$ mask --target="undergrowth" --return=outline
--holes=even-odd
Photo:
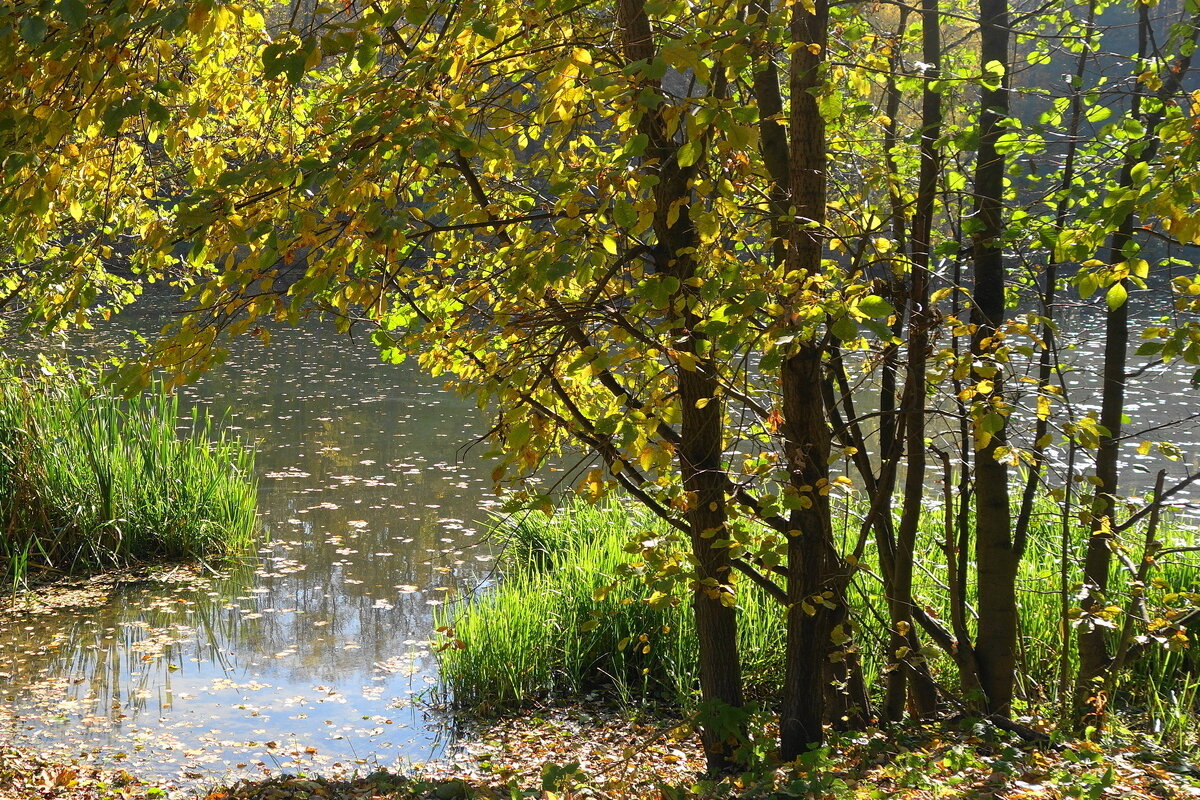
[[[642,510],[616,504],[595,506],[577,503],[549,516],[536,512],[497,523],[495,532],[502,546],[499,583],[438,610],[439,656],[444,689],[455,704],[485,712],[516,708],[536,699],[565,699],[593,689],[609,690],[625,703],[658,698],[694,707],[697,686],[695,625],[682,583],[668,597],[634,575],[645,561],[645,543],[682,547],[672,529]],[[1054,507],[1041,507],[1020,576],[1019,713],[1047,721],[1055,720],[1070,689],[1060,682],[1065,651],[1067,675],[1075,674],[1070,619],[1065,620],[1058,579],[1064,556],[1072,575],[1078,566],[1082,541],[1070,540],[1064,553]],[[1200,658],[1194,648],[1171,648],[1145,635],[1124,674],[1115,699],[1125,724],[1181,750],[1194,744],[1200,688]],[[749,581],[736,581],[740,650],[750,693],[766,700],[781,690],[784,625],[782,607]],[[881,583],[867,563],[852,583],[849,599],[867,685],[881,691],[887,614]],[[923,531],[914,593],[932,615],[947,618],[942,532],[932,518]],[[1197,590],[1195,565],[1175,559],[1160,563],[1146,592],[1149,609],[1162,612]],[[935,678],[952,692],[957,691],[955,666],[934,644],[925,643]],[[1131,586],[1119,567],[1113,575],[1112,600],[1123,606]],[[1159,538],[1169,540],[1185,531],[1166,529]]]
[[[499,524],[495,532],[503,548],[500,562],[504,580],[492,588],[440,611],[438,622],[446,636],[440,651],[441,674],[456,703],[486,710],[516,706],[534,697],[569,696],[599,687],[614,690],[625,702],[653,697],[687,705],[696,682],[696,636],[691,609],[677,596],[659,597],[640,579],[619,579],[622,568],[636,558],[625,547],[649,534],[668,535],[662,526],[638,511],[614,506],[579,505],[550,517],[537,512]],[[762,682],[771,690],[782,665],[783,620],[775,603],[755,587],[748,587],[739,595],[740,615],[739,644],[751,688]]]

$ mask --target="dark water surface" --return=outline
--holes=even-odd
[[[186,780],[203,772],[206,782],[228,770],[365,768],[438,755],[446,740],[445,720],[423,709],[437,674],[430,648],[433,609],[454,594],[488,579],[492,554],[477,543],[489,512],[489,466],[469,446],[480,429],[478,412],[411,365],[381,365],[368,342],[332,334],[332,326],[317,324],[279,332],[270,347],[241,343],[227,363],[185,391],[189,399],[230,415],[230,424],[258,444],[259,506],[265,540],[257,563],[231,568],[204,584],[137,585],[116,590],[97,609],[39,616],[0,632],[0,741],[97,756],[143,777]],[[164,301],[150,301],[138,327],[156,327]]]

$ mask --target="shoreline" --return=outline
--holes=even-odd
[[[779,787],[804,785],[809,796],[859,798],[886,797],[920,800],[942,797],[1051,798],[1122,795],[1137,798],[1200,798],[1200,767],[1183,754],[1131,746],[1100,748],[1078,744],[1056,751],[1023,746],[994,732],[983,735],[944,723],[921,729],[869,730],[850,736],[836,736],[827,757],[814,759],[813,769],[787,772],[765,769],[739,783],[698,784],[704,762],[697,738],[681,721],[649,709],[619,710],[600,692],[575,700],[525,708],[494,719],[463,715],[460,739],[443,758],[382,771],[367,762],[303,773],[296,764],[240,779],[197,771],[189,784],[145,779],[91,752],[55,747],[46,750],[0,741],[0,800],[156,800],[160,798],[219,800],[334,800],[482,797],[572,797],[651,798],[656,797],[769,796]],[[195,562],[148,565],[58,580],[0,599],[0,627],[28,623],[39,616],[95,608],[109,601],[110,594],[149,583],[178,586],[205,582],[211,577]],[[760,759],[771,749],[774,741],[767,735],[760,745]],[[1101,794],[1072,794],[1081,788]]]

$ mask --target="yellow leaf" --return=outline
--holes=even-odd
[[[1037,399],[1037,417],[1042,420],[1046,420],[1050,417],[1051,409],[1051,402],[1049,397],[1039,396]]]

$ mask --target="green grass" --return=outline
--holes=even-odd
[[[1072,624],[1064,630],[1059,578],[1065,556],[1070,604],[1076,605],[1088,527],[1072,519],[1070,542],[1064,555],[1061,540],[1061,508],[1045,498],[1035,507],[1028,546],[1017,575],[1019,616],[1018,638],[1017,712],[1054,720],[1068,697],[1059,694],[1059,673],[1065,646],[1069,676],[1073,678],[1078,668]],[[1151,641],[1139,657],[1130,661],[1121,675],[1112,701],[1124,720],[1174,747],[1195,740],[1200,708],[1195,705],[1200,677],[1200,648],[1193,646],[1173,651]],[[886,611],[881,583],[862,574],[853,584],[850,601],[855,614],[868,684],[882,684]],[[949,610],[945,587],[942,516],[940,512],[925,514],[917,547],[918,559],[913,596],[949,626]],[[1151,619],[1170,608],[1183,609],[1188,601],[1187,594],[1200,591],[1200,572],[1194,556],[1165,558],[1151,573],[1146,596]],[[951,690],[958,691],[956,668],[948,656],[923,636],[935,678]],[[1110,581],[1110,603],[1128,609],[1131,587],[1128,573],[1114,560]],[[1163,515],[1158,538],[1163,541],[1191,541],[1195,534],[1169,515]],[[1140,528],[1122,533],[1118,545],[1136,564],[1143,544],[1144,530]],[[1113,643],[1124,620],[1123,612],[1114,618]],[[975,619],[968,618],[968,628],[976,634]],[[1139,623],[1134,634],[1145,633]]]
[[[15,588],[30,580],[149,561],[219,555],[243,548],[251,542],[255,531],[256,494],[252,450],[214,426],[207,416],[197,413],[180,420],[177,398],[155,390],[130,401],[108,396],[75,377],[26,382],[7,375],[0,387],[0,522],[5,532],[0,541],[0,580]]]
[[[498,585],[443,609],[437,622],[448,629],[440,657],[442,678],[455,703],[484,710],[517,706],[532,698],[576,695],[596,687],[612,690],[627,702],[651,696],[686,704],[696,686],[696,641],[693,616],[681,585],[677,598],[648,603],[653,591],[637,578],[618,578],[622,566],[639,561],[625,546],[645,536],[669,536],[662,524],[639,511],[616,506],[587,506],[579,503],[551,517],[536,513],[498,525],[496,532],[504,548],[501,560],[503,578]],[[748,684],[773,683],[782,663],[783,621],[780,607],[752,586],[739,596],[742,622],[739,645],[747,666]],[[612,586],[602,599],[596,596]]]
[[[537,513],[499,524],[495,532],[503,547],[500,583],[440,610],[438,622],[448,630],[439,657],[444,688],[457,704],[486,711],[517,707],[533,699],[570,697],[595,688],[608,689],[627,701],[658,697],[686,705],[696,696],[696,645],[692,612],[687,602],[648,604],[652,590],[636,577],[620,577],[642,561],[639,548],[628,544],[652,537],[671,539],[668,527],[637,508],[570,504],[551,518]],[[1056,509],[1048,503],[1040,507],[1018,583],[1021,614],[1018,684],[1020,711],[1053,719],[1063,699],[1058,692],[1058,673],[1064,645],[1058,577],[1063,558]],[[1200,655],[1194,647],[1172,653],[1156,645],[1129,665],[1114,698],[1127,723],[1172,746],[1186,745],[1197,729],[1195,707],[1200,691]],[[737,584],[740,647],[749,686],[755,694],[768,699],[780,690],[784,633],[781,607],[745,580]],[[867,684],[881,691],[887,616],[881,584],[864,570],[851,586],[850,597]],[[930,513],[923,524],[914,595],[943,619],[948,619],[941,549],[940,514]],[[1195,591],[1200,574],[1193,564],[1175,560],[1154,572],[1161,584],[1148,592],[1152,608],[1177,591]],[[958,690],[954,663],[933,644],[926,643],[935,677],[953,692]],[[1066,555],[1071,582],[1077,582],[1084,544],[1080,525]],[[1112,600],[1124,606],[1130,584],[1119,568],[1114,570]],[[1180,529],[1164,524],[1160,540],[1187,535]],[[1142,532],[1128,532],[1135,551]],[[676,598],[685,599],[686,587],[677,585]],[[850,512],[849,529],[858,529]]]

